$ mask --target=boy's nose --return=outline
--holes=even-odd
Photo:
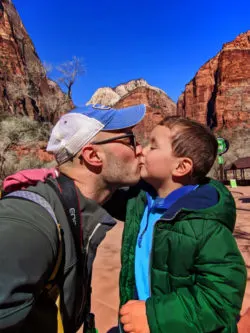
[[[149,149],[149,145],[147,144],[148,145],[144,146],[141,153],[144,155],[146,154]]]

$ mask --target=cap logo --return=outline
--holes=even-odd
[[[103,105],[97,104],[93,105],[92,104],[92,108],[100,110],[107,110],[112,109],[110,108],[112,107]]]

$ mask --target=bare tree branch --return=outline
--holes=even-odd
[[[53,69],[53,65],[52,64],[45,61],[44,60],[42,64],[44,69],[44,70],[46,74],[46,75],[50,75],[50,73],[51,73]]]
[[[72,60],[66,62],[56,67],[56,68],[61,75],[58,79],[57,82],[66,86],[67,90],[67,94],[70,99],[72,99],[72,87],[78,77],[82,75],[86,72],[82,59],[79,58],[75,56],[73,56]]]

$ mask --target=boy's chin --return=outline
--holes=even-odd
[[[152,179],[149,177],[145,175],[144,176],[141,172],[141,179],[148,183],[148,184],[153,185],[152,183]]]
[[[146,171],[145,168],[146,167],[141,167],[140,170],[140,175],[141,179],[142,179],[146,180],[147,176],[148,176]]]
[[[147,181],[147,176],[144,175],[142,171],[140,174],[140,178],[143,180]]]

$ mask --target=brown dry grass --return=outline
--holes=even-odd
[[[20,157],[14,149],[13,151],[13,147],[21,146],[38,148],[40,141],[47,141],[49,136],[50,124],[46,123],[40,123],[36,121],[32,120],[27,117],[2,116],[0,120],[0,135],[1,139],[0,144],[0,188],[3,179],[7,176],[19,170],[29,168],[35,168],[45,166],[47,165],[43,162],[38,160],[34,153],[27,156]]]

